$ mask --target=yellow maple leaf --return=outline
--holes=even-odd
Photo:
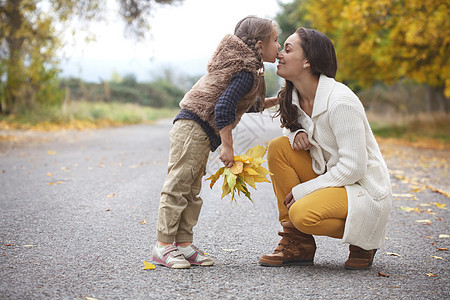
[[[144,265],[144,270],[151,270],[156,268],[156,266],[146,261],[143,261]]]
[[[247,187],[247,183],[256,190],[255,182],[271,182],[265,177],[272,174],[268,170],[261,166],[265,161],[263,157],[267,151],[267,147],[257,145],[247,150],[246,154],[234,156],[234,162],[231,168],[225,167],[220,168],[217,172],[206,179],[207,180],[211,180],[210,185],[211,189],[222,175],[225,178],[222,186],[222,193],[221,198],[222,198],[231,193],[231,199],[235,201],[235,194],[236,190],[239,196],[241,191],[249,200],[253,202],[249,191]]]
[[[234,174],[239,174],[243,171],[243,167],[244,163],[241,161],[235,161],[230,169],[230,171]]]
[[[439,208],[444,209],[445,209],[446,205],[445,203],[432,202],[431,204],[432,204]]]

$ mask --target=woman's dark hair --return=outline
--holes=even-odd
[[[311,69],[312,73],[318,77],[322,74],[326,75],[328,77],[335,78],[337,70],[337,61],[334,46],[328,37],[324,34],[316,30],[301,27],[297,29],[295,33],[300,37],[302,49]],[[298,122],[298,113],[296,108],[292,103],[292,92],[294,88],[293,83],[286,79],[285,84],[278,94],[280,107],[276,116],[280,115],[281,126],[293,131],[301,129],[301,126]]]

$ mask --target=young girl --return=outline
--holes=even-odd
[[[205,174],[209,151],[215,151],[221,143],[220,160],[228,167],[232,167],[234,156],[232,134],[232,130],[238,123],[245,112],[261,110],[276,104],[273,99],[265,101],[264,67],[263,62],[275,62],[279,48],[277,25],[271,20],[250,16],[241,20],[236,26],[234,35],[225,35],[207,65],[207,74],[200,79],[184,97],[180,103],[181,110],[174,120],[174,124],[170,133],[171,145],[169,156],[168,173],[161,193],[157,227],[157,242],[153,249],[153,261],[171,268],[188,268],[192,265],[209,266],[215,263],[193,244],[193,228],[197,223],[203,200],[198,196],[201,189],[202,178]]]

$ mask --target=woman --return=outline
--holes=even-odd
[[[279,218],[283,228],[281,241],[273,253],[262,256],[259,260],[260,264],[265,266],[302,265],[312,265],[316,248],[313,235],[320,235],[338,238],[349,244],[350,255],[344,266],[349,269],[366,269],[371,265],[376,250],[384,244],[386,226],[392,203],[392,195],[388,171],[366,117],[363,106],[358,98],[348,87],[334,80],[337,69],[336,54],[332,43],[324,34],[312,29],[300,28],[287,39],[283,49],[278,56],[277,74],[287,80],[278,97],[280,107],[279,112],[285,135],[274,140],[269,144],[268,155],[268,164],[275,194],[278,202]]]

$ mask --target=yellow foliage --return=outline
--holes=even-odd
[[[446,97],[450,97],[450,17],[450,5],[448,1],[436,0],[403,0],[399,1],[381,0],[374,1],[368,0],[309,0],[305,6],[307,13],[307,19],[311,22],[313,27],[327,34],[335,44],[339,66],[338,80],[356,80],[361,84],[367,86],[379,80],[390,83],[400,78],[410,78],[420,83],[425,83],[431,86],[442,87]]]
[[[260,165],[266,161],[263,158],[266,152],[267,148],[262,146],[257,145],[257,146],[250,148],[244,155],[234,156],[234,162],[231,168],[224,167],[220,168],[217,172],[205,180],[211,180],[210,187],[211,189],[222,174],[224,181],[222,187],[222,193],[221,198],[222,198],[231,193],[232,201],[235,200],[235,191],[237,190],[238,194],[242,193],[252,202],[251,196],[246,184],[247,183],[256,190],[255,182],[270,182],[265,176],[272,173]]]

